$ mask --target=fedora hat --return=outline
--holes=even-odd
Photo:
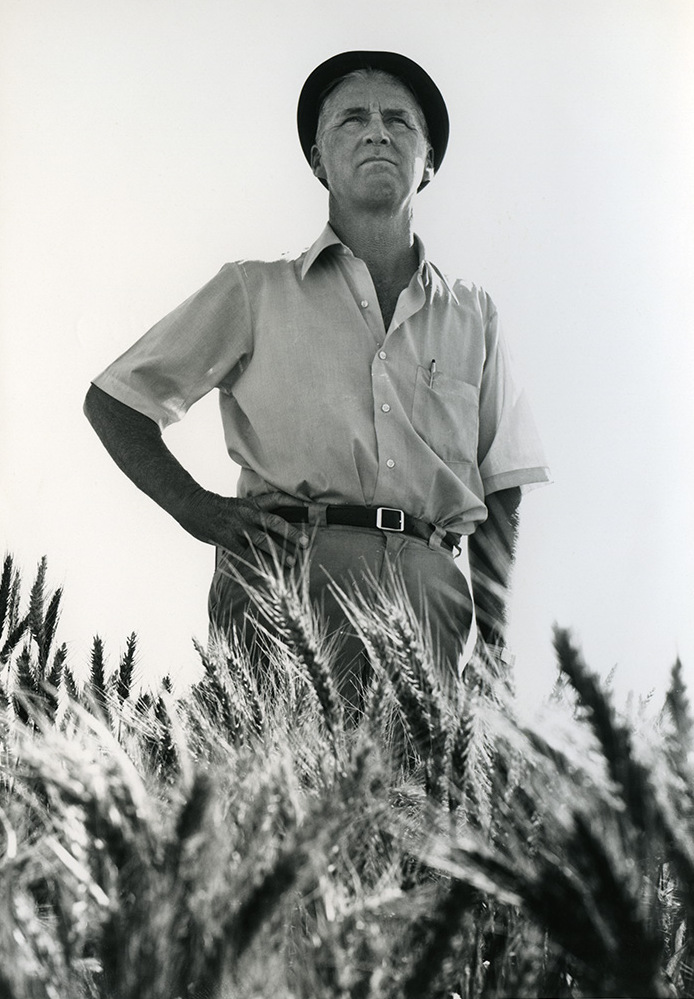
[[[416,62],[400,54],[378,51],[348,51],[333,56],[314,69],[304,84],[299,98],[297,112],[297,124],[301,145],[307,161],[311,163],[311,150],[314,144],[321,104],[327,90],[340,78],[358,69],[375,69],[389,74],[405,83],[416,97],[428,126],[429,138],[433,151],[434,173],[438,170],[444,157],[449,137],[449,118],[443,97],[433,80]]]

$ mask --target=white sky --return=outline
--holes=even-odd
[[[616,687],[641,693],[661,689],[678,652],[694,685],[694,415],[694,304],[694,6],[687,0],[394,0],[231,2],[200,0],[4,0],[0,9],[2,140],[0,155],[0,542],[17,556],[29,583],[41,554],[48,554],[51,584],[66,588],[61,633],[79,670],[95,632],[103,635],[113,664],[131,629],[141,637],[141,665],[149,674],[186,671],[196,660],[190,636],[204,639],[212,550],[193,541],[127,481],[113,465],[80,412],[89,379],[229,260],[299,252],[317,237],[326,217],[326,195],[304,162],[294,128],[297,93],[312,67],[337,51],[360,47],[400,50],[428,68],[447,98],[453,129],[446,161],[435,181],[417,200],[417,228],[434,260],[450,273],[480,282],[495,299],[551,459],[555,483],[525,499],[513,622],[521,694],[535,699],[551,682],[551,622],[572,626],[592,667],[604,674],[617,664]],[[214,397],[208,397],[166,436],[170,446],[205,486],[230,494],[237,474],[225,455]]]

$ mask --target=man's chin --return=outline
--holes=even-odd
[[[361,203],[374,209],[378,208],[385,209],[396,209],[410,201],[415,192],[404,192],[401,186],[392,182],[390,178],[384,177],[370,179],[369,183],[361,185],[358,196]]]
[[[380,176],[363,177],[359,183],[339,191],[329,189],[332,197],[337,205],[341,205],[345,210],[357,209],[376,211],[387,211],[395,213],[409,205],[417,191],[416,187],[409,190],[403,190],[403,184],[398,182],[396,178],[388,176],[384,170]]]

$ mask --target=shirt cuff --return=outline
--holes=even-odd
[[[483,480],[485,496],[506,489],[517,487],[521,487],[524,491],[530,487],[543,485],[551,482],[549,468],[545,466],[502,472],[488,477]]]

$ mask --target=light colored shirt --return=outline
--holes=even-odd
[[[101,389],[165,427],[184,416],[189,407],[212,389],[218,389],[226,443],[230,457],[241,466],[237,493],[243,497],[276,490],[310,502],[395,507],[447,530],[469,535],[486,516],[485,495],[506,488],[548,481],[546,462],[524,395],[514,386],[494,304],[482,289],[461,281],[449,282],[427,258],[418,239],[419,267],[400,296],[390,326],[386,331],[372,280],[364,262],[352,254],[328,225],[313,246],[296,260],[227,263],[213,279],[160,322],[94,380]]]

